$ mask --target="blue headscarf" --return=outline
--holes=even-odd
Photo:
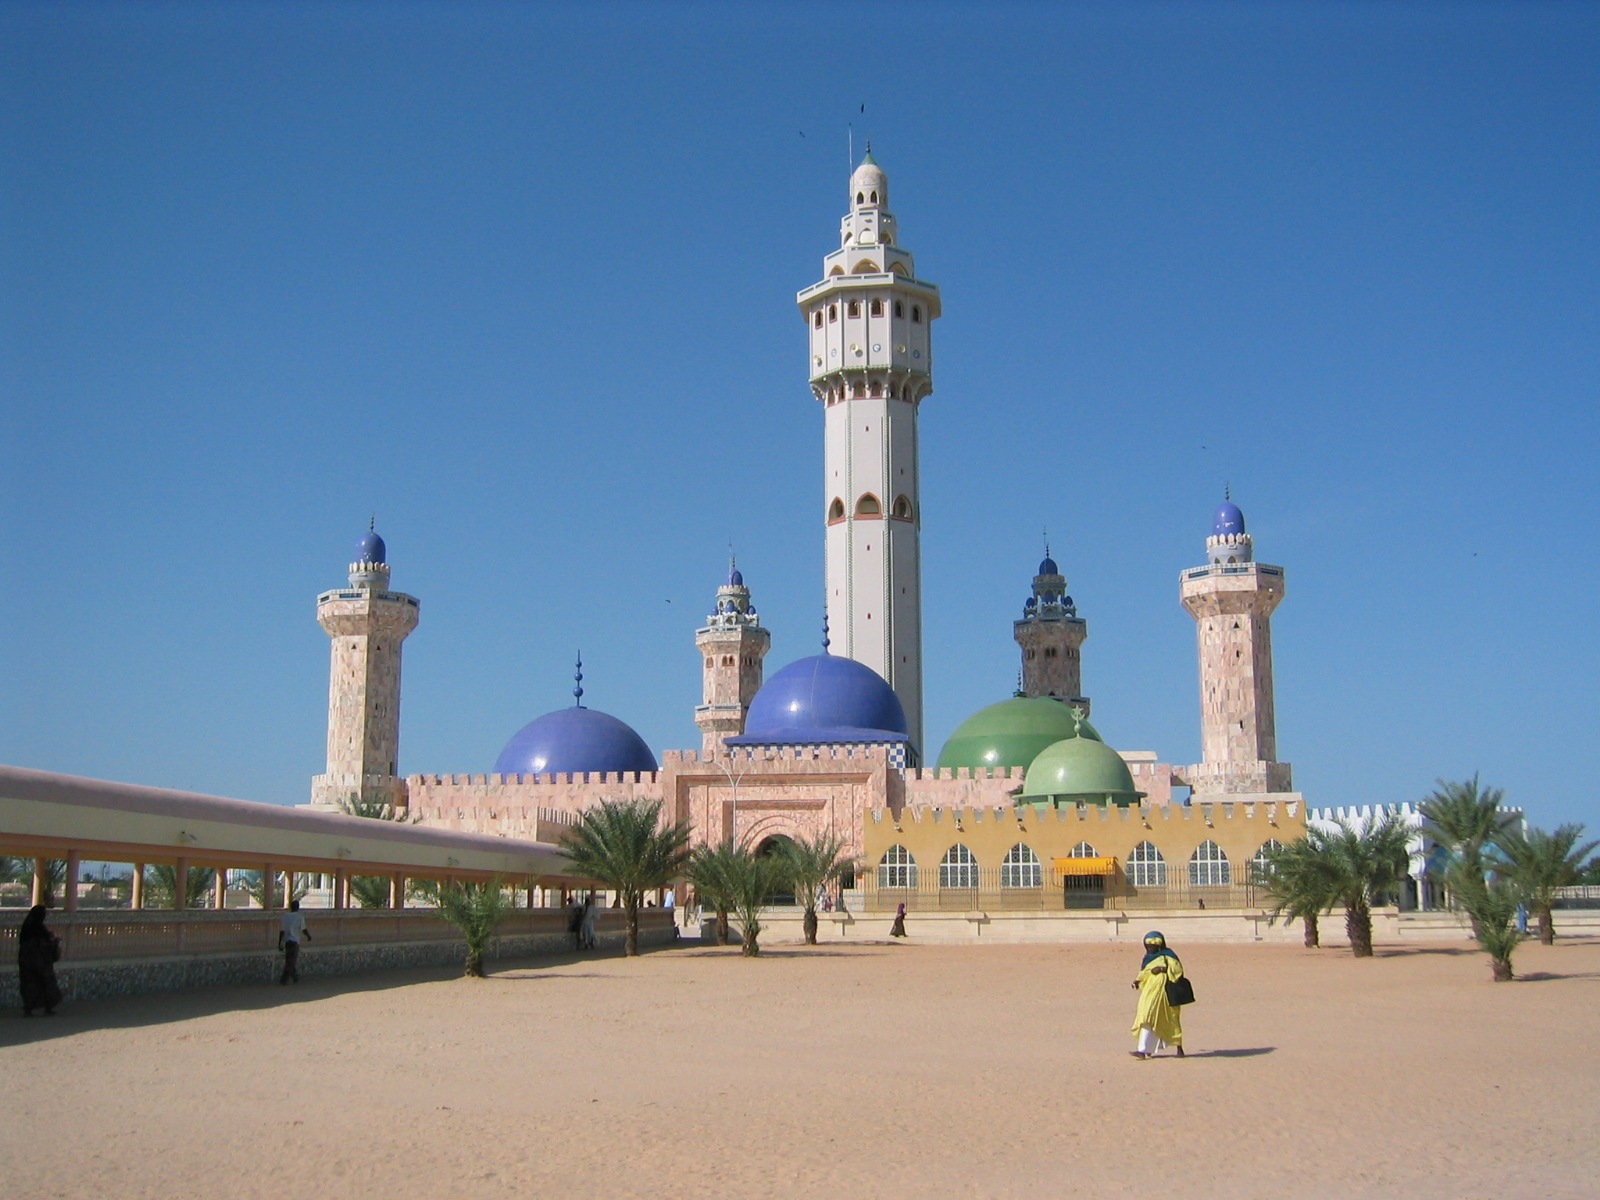
[[[1145,934],[1143,940],[1146,952],[1141,964],[1141,970],[1157,958],[1164,957],[1169,957],[1177,960],[1178,956],[1166,947],[1164,935],[1158,931],[1150,931]],[[1151,942],[1159,943],[1155,949],[1151,948]]]

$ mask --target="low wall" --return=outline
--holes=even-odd
[[[241,918],[238,913],[176,912],[51,914],[49,926],[63,941],[64,957],[55,970],[66,1000],[84,1000],[217,986],[274,983],[282,969],[282,956],[274,948],[280,912]],[[300,951],[299,972],[306,979],[410,967],[463,965],[466,945],[446,923],[429,911],[386,912],[304,910],[312,939]],[[492,961],[572,952],[573,944],[564,910],[527,910],[511,913],[485,955]],[[640,945],[645,947],[669,944],[677,937],[669,914],[655,910],[640,913]],[[625,919],[620,910],[606,909],[598,917],[596,932],[601,950],[620,950],[625,942]],[[0,975],[0,1008],[20,1008],[17,972],[10,968]],[[0,962],[15,963],[15,923],[0,928]],[[210,941],[232,944],[193,952],[174,952],[174,943],[194,945]],[[117,955],[113,947],[126,951],[142,943],[146,952]]]

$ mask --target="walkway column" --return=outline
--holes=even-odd
[[[391,874],[390,881],[389,908],[394,909],[400,909],[404,908],[405,884],[405,877],[400,873]]]
[[[179,857],[176,861],[174,872],[174,897],[172,906],[176,911],[186,908],[189,860],[184,857]]]
[[[274,908],[275,879],[276,871],[273,863],[269,862],[262,865],[262,906],[265,911]]]
[[[31,905],[36,906],[44,904],[47,884],[48,860],[42,857],[36,857],[34,861],[34,872],[31,899]]]
[[[224,910],[227,884],[227,868],[218,866],[215,870],[214,889],[214,907],[219,912]]]
[[[65,877],[65,910],[70,913],[76,912],[78,908],[78,892],[77,883],[80,872],[81,858],[79,851],[75,850],[69,850],[67,855]]]
[[[135,911],[143,909],[144,895],[144,863],[134,863],[130,895],[130,909]]]
[[[284,869],[284,885],[283,906],[286,910],[289,904],[295,897],[295,872],[291,869]]]
[[[339,868],[334,874],[333,895],[333,908],[338,910],[348,907],[348,876],[345,868]]]

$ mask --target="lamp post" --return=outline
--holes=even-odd
[[[736,841],[737,801],[737,790],[740,781],[755,769],[754,761],[748,761],[743,771],[735,772],[721,759],[714,758],[710,760],[728,779],[732,795],[731,800],[728,843],[731,847]]]

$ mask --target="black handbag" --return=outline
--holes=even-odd
[[[1194,1002],[1195,998],[1194,991],[1190,980],[1187,975],[1166,981],[1164,985],[1167,1000],[1169,1004],[1175,1007],[1186,1005]]]

